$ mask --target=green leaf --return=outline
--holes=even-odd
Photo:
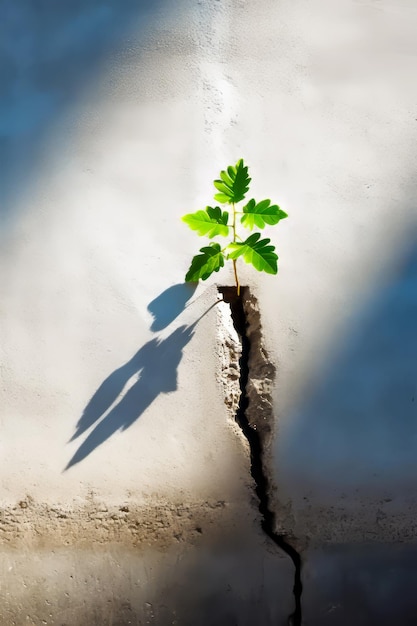
[[[221,171],[220,173],[220,177],[223,182],[230,188],[234,187],[233,186],[233,178],[224,171]]]
[[[263,271],[270,274],[277,274],[278,270],[277,264],[278,258],[273,245],[269,245],[271,239],[260,239],[261,233],[254,233],[247,238],[245,242],[234,242],[228,245],[228,258],[233,259],[237,259],[240,255],[248,263],[253,265],[259,271]]]
[[[196,282],[200,279],[205,280],[214,272],[218,272],[224,265],[224,255],[219,244],[215,243],[212,243],[208,246],[200,249],[201,254],[194,256],[189,269],[185,277],[185,282]]]
[[[287,214],[276,205],[271,205],[269,199],[263,200],[257,204],[254,199],[251,199],[243,209],[244,214],[241,219],[241,223],[246,227],[252,230],[254,226],[262,229],[267,225],[276,225],[281,220],[287,217]]]
[[[200,210],[194,213],[187,214],[181,218],[192,230],[197,231],[200,236],[207,236],[212,239],[215,236],[227,236],[229,232],[229,228],[227,225],[229,215],[225,210],[223,213],[219,207],[206,207],[206,210]]]
[[[249,184],[251,180],[248,175],[248,167],[244,165],[243,158],[237,161],[236,166],[228,166],[227,171],[221,171],[220,178],[214,181],[214,186],[219,192],[214,197],[216,201],[223,203],[237,203],[244,199],[245,195],[249,188]]]

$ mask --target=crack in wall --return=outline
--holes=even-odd
[[[273,486],[271,475],[270,460],[274,421],[271,391],[276,369],[270,362],[262,341],[262,336],[260,315],[256,300],[247,287],[242,287],[238,297],[235,287],[218,287],[219,292],[230,308],[230,316],[240,344],[240,348],[233,344],[233,338],[228,338],[225,348],[229,353],[229,378],[233,381],[234,377],[239,379],[239,391],[233,393],[233,385],[226,388],[225,401],[230,410],[234,411],[234,418],[249,445],[252,477],[255,483],[255,490],[258,500],[258,507],[262,518],[261,525],[263,531],[276,546],[290,557],[294,566],[294,581],[293,590],[295,606],[294,611],[288,618],[288,625],[293,626],[301,626],[302,622],[301,596],[302,592],[301,573],[301,557],[295,547],[290,544],[287,536],[277,533],[275,529],[275,514],[271,505]]]

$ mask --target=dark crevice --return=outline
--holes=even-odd
[[[259,510],[262,520],[261,525],[263,531],[275,545],[290,557],[294,566],[294,584],[293,589],[295,604],[294,612],[289,616],[288,622],[289,626],[301,626],[302,620],[301,596],[302,592],[301,573],[301,556],[294,547],[288,543],[285,536],[275,532],[275,517],[270,505],[270,484],[265,467],[265,461],[264,438],[261,432],[251,425],[248,416],[249,399],[247,391],[250,374],[249,360],[251,348],[251,343],[248,333],[248,321],[244,303],[249,291],[247,287],[241,287],[239,297],[235,287],[218,287],[219,291],[222,295],[225,302],[229,304],[234,328],[240,337],[242,350],[240,361],[240,385],[241,393],[238,407],[235,418],[249,444],[251,464],[251,474],[255,484],[255,489],[259,504]]]

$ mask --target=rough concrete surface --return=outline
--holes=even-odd
[[[253,197],[277,201],[290,216],[270,235],[279,253],[279,278],[261,275],[242,263],[239,276],[259,304],[264,354],[247,385],[257,397],[252,424],[263,424],[263,411],[275,419],[275,429],[265,428],[265,468],[276,533],[297,548],[302,558],[306,624],[344,623],[380,623],[392,614],[392,597],[398,596],[396,623],[406,624],[414,605],[412,588],[395,584],[392,571],[402,580],[415,578],[415,566],[398,544],[413,545],[417,509],[416,474],[416,190],[417,88],[415,78],[417,8],[412,0],[280,0],[183,0],[174,4],[163,0],[4,1],[0,7],[0,274],[1,294],[0,321],[0,483],[1,619],[4,624],[170,624],[285,624],[293,606],[294,564],[265,537],[251,466],[251,447],[233,419],[239,396],[236,362],[240,353],[238,338],[219,311],[217,286],[234,284],[230,268],[201,285],[183,285],[184,276],[200,242],[178,219],[182,214],[208,205],[219,169],[243,157],[251,169]]]
[[[2,598],[0,617],[2,624],[116,625],[135,624],[211,624],[216,621],[223,623],[253,624],[257,614],[264,624],[285,624],[292,607],[291,586],[292,567],[287,558],[261,536],[250,506],[244,508],[220,502],[182,503],[176,505],[159,500],[157,505],[133,509],[126,506],[110,507],[94,502],[80,510],[52,509],[27,501],[2,514],[1,584]]]
[[[183,549],[167,550],[162,554],[147,548],[139,552],[109,543],[104,551],[92,549],[78,550],[33,551],[28,554],[2,551],[2,604],[0,616],[4,625],[45,624],[74,626],[78,624],[116,626],[151,624],[193,624],[197,622],[208,626],[214,623],[252,625],[258,617],[266,624],[286,624],[285,611],[291,611],[290,604],[280,601],[275,594],[277,587],[285,588],[288,571],[277,566],[277,558],[256,548],[240,547],[238,560],[235,553],[224,546],[220,549],[199,545],[197,549],[192,546]]]
[[[410,626],[414,625],[417,608],[417,601],[415,593],[416,575],[416,543],[370,543],[365,541],[357,544],[340,544],[309,550],[305,553],[303,608],[304,622],[307,626],[347,626],[353,624],[360,626],[366,626],[376,624],[384,626],[399,624]]]

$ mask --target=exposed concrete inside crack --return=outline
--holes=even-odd
[[[242,287],[239,296],[235,287],[219,287],[219,292],[231,309],[228,317],[221,308],[222,321],[226,318],[224,335],[226,339],[222,355],[221,375],[225,393],[225,402],[235,419],[249,445],[252,477],[255,483],[255,490],[258,498],[262,529],[269,538],[292,559],[294,566],[294,591],[295,608],[289,619],[289,625],[300,626],[302,622],[301,599],[302,588],[301,579],[301,558],[293,543],[276,531],[273,497],[274,488],[271,467],[271,445],[275,420],[273,412],[272,388],[276,372],[274,365],[270,362],[263,340],[260,313],[256,298],[252,295],[247,287]],[[236,369],[240,370],[237,390]],[[229,328],[232,321],[234,333]]]
[[[240,368],[239,363],[242,353],[242,345],[238,334],[233,324],[230,311],[230,306],[222,301],[217,304],[217,310],[219,318],[218,327],[218,353],[220,362],[220,366],[217,371],[217,382],[221,385],[224,401],[230,418],[235,422],[235,417],[239,406],[239,402],[241,394],[240,383]]]

